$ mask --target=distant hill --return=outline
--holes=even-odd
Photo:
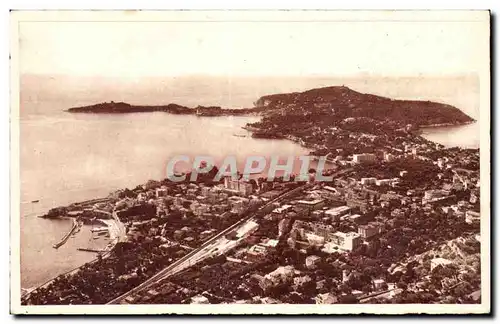
[[[164,112],[174,114],[190,114],[204,116],[241,115],[255,113],[262,111],[262,108],[224,109],[217,106],[212,106],[208,107],[204,106],[199,106],[192,108],[172,103],[165,105],[133,105],[123,102],[114,102],[112,101],[88,106],[70,108],[66,111],[73,113],[100,113],[115,114],[149,112]]]
[[[262,97],[257,100],[254,108],[230,109],[225,109],[215,106],[206,107],[202,106],[192,108],[176,104],[150,106],[142,105],[132,105],[122,102],[107,102],[89,106],[70,108],[68,112],[79,113],[118,113],[155,112],[159,111],[176,114],[194,114],[202,116],[241,115],[248,114],[263,114],[268,117],[275,115],[276,120],[300,119],[306,117],[305,121],[317,121],[323,124],[349,118],[369,118],[376,121],[388,121],[400,124],[412,124],[416,126],[422,126],[440,124],[447,124],[451,125],[468,123],[474,120],[457,108],[450,105],[428,101],[404,100],[397,100],[370,94],[361,93],[344,86],[333,86],[329,87],[312,89],[307,91],[268,95]]]
[[[278,109],[281,116],[291,116],[304,115],[314,119],[333,119],[337,120],[352,117],[365,117],[380,121],[389,121],[422,126],[440,124],[462,124],[475,121],[457,108],[450,105],[428,101],[404,100],[397,100],[370,94],[361,93],[344,86],[333,86],[331,87],[319,88],[301,92],[267,95],[260,98],[255,103],[257,107],[263,108],[271,114]]]
[[[196,111],[193,109],[183,106],[175,104],[171,104],[158,106],[153,106],[131,105],[127,103],[121,102],[112,102],[101,103],[93,105],[88,106],[71,108],[67,110],[68,112],[79,113],[124,113],[145,112],[149,112],[162,111],[171,113],[188,114],[194,114]]]

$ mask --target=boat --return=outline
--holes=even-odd
[[[244,137],[242,138],[247,137],[247,135],[235,134],[233,134],[233,136],[238,137]]]
[[[31,203],[37,203],[40,201],[38,200],[32,200]]]
[[[108,227],[99,227],[97,228],[93,228],[92,227],[91,232],[103,232],[108,231]]]

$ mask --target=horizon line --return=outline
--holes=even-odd
[[[295,74],[283,74],[279,75],[275,74],[232,74],[194,73],[178,74],[156,75],[126,75],[122,76],[114,75],[75,74],[53,73],[53,74],[30,72],[22,72],[18,73],[18,77],[26,77],[30,76],[37,77],[49,77],[53,78],[58,77],[87,78],[118,79],[162,78],[178,78],[201,77],[228,78],[302,78],[306,79],[315,78],[384,78],[393,79],[402,78],[400,79],[409,78],[416,79],[421,78],[432,79],[447,78],[475,78],[479,79],[479,73],[471,71],[472,72],[454,73],[430,74],[425,74],[421,73],[417,74],[404,74],[400,75],[392,74],[383,74],[364,72],[349,74],[316,74],[314,73],[305,75]]]

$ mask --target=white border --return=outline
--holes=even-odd
[[[356,11],[333,12],[311,11],[261,11],[257,12],[241,11],[189,11],[175,12],[171,11],[155,12],[79,12],[75,11],[57,12],[46,12],[34,11],[11,13],[11,81],[11,150],[10,154],[11,176],[11,312],[19,314],[152,314],[290,314],[358,314],[362,313],[383,314],[422,313],[437,314],[480,313],[489,312],[490,286],[489,248],[490,182],[489,151],[490,94],[489,63],[486,57],[481,58],[483,63],[480,70],[481,144],[481,194],[482,218],[481,237],[483,241],[481,253],[482,261],[482,305],[417,305],[413,304],[395,305],[283,305],[189,305],[129,305],[125,307],[118,305],[96,306],[19,306],[20,293],[19,262],[19,215],[19,182],[14,180],[19,179],[19,127],[18,123],[19,113],[18,101],[19,97],[17,63],[17,25],[19,21],[29,20],[52,21],[83,20],[130,21],[153,20],[160,21],[211,20],[270,20],[287,21],[291,20],[304,21],[314,19],[360,21],[358,20],[414,20],[418,21],[435,20],[444,20],[479,19],[486,22],[484,33],[488,32],[489,18],[485,19],[485,12],[448,11],[422,12],[418,13],[411,11],[396,12]],[[489,44],[483,44],[485,54],[489,52]]]

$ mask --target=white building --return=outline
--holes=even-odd
[[[450,194],[450,191],[446,190],[438,189],[432,189],[434,190],[429,190],[425,191],[423,200],[430,200],[447,196]]]
[[[198,295],[191,298],[191,304],[209,304],[209,300],[204,296],[200,295]]]
[[[292,280],[293,277],[295,273],[295,270],[293,266],[287,265],[289,266],[281,266],[279,267],[275,270],[265,275],[264,278],[271,281],[273,285],[276,285],[280,283],[284,283]]]
[[[243,179],[232,179],[232,177],[228,176],[227,175],[224,179],[224,186],[226,189],[235,191],[240,193],[245,196],[251,195],[253,192],[253,187],[251,183]]]
[[[374,288],[378,290],[382,288],[386,282],[385,281],[384,279],[374,279],[373,282]]]
[[[318,264],[321,260],[321,258],[315,255],[310,255],[312,256],[308,256],[305,261],[305,264],[308,269],[312,269],[316,268]]]
[[[366,163],[375,162],[376,160],[376,155],[371,153],[365,153],[361,154],[354,154],[353,157],[353,162],[358,163]]]
[[[325,240],[326,239],[322,236],[317,235],[313,233],[306,233],[305,236],[309,244],[317,245],[319,246],[324,244]]]
[[[396,178],[392,178],[394,179],[381,179],[376,181],[376,185],[379,186],[391,186],[400,179]]]
[[[297,201],[297,206],[303,208],[304,208],[310,211],[318,209],[323,207],[324,205],[324,200],[322,199],[316,199],[312,200],[301,200]]]
[[[368,177],[370,178],[361,178],[361,181],[360,181],[362,185],[368,185],[375,184],[377,182],[377,178],[373,177]]]
[[[350,212],[351,208],[352,207],[344,206],[339,206],[341,207],[337,207],[329,209],[324,212],[325,216],[327,216],[336,221],[339,220],[341,216],[345,215]]]
[[[480,222],[480,214],[481,213],[477,212],[471,210],[467,210],[465,214],[465,219],[466,223],[472,224],[470,223]]]
[[[337,303],[338,300],[337,297],[330,293],[326,293],[322,294],[318,294],[315,298],[316,305],[317,304],[333,304]]]
[[[286,205],[286,204],[273,210],[272,212],[278,214],[282,214],[287,211],[291,208],[293,207],[290,205]]]
[[[325,244],[324,252],[331,253],[338,249],[346,251],[351,251],[357,248],[362,242],[361,236],[357,233],[353,232],[343,233],[345,232],[338,232],[331,234],[330,241]]]
[[[358,235],[359,233],[361,237],[365,238],[369,238],[375,235],[379,234],[381,229],[379,225],[374,223],[369,223],[365,225],[360,225],[358,228]]]
[[[345,215],[340,218],[340,220],[345,220],[355,222],[361,218],[361,215],[359,214],[354,214],[352,215]]]
[[[162,188],[157,188],[156,191],[156,196],[157,198],[164,197],[168,196],[168,188],[164,187],[160,187]]]

